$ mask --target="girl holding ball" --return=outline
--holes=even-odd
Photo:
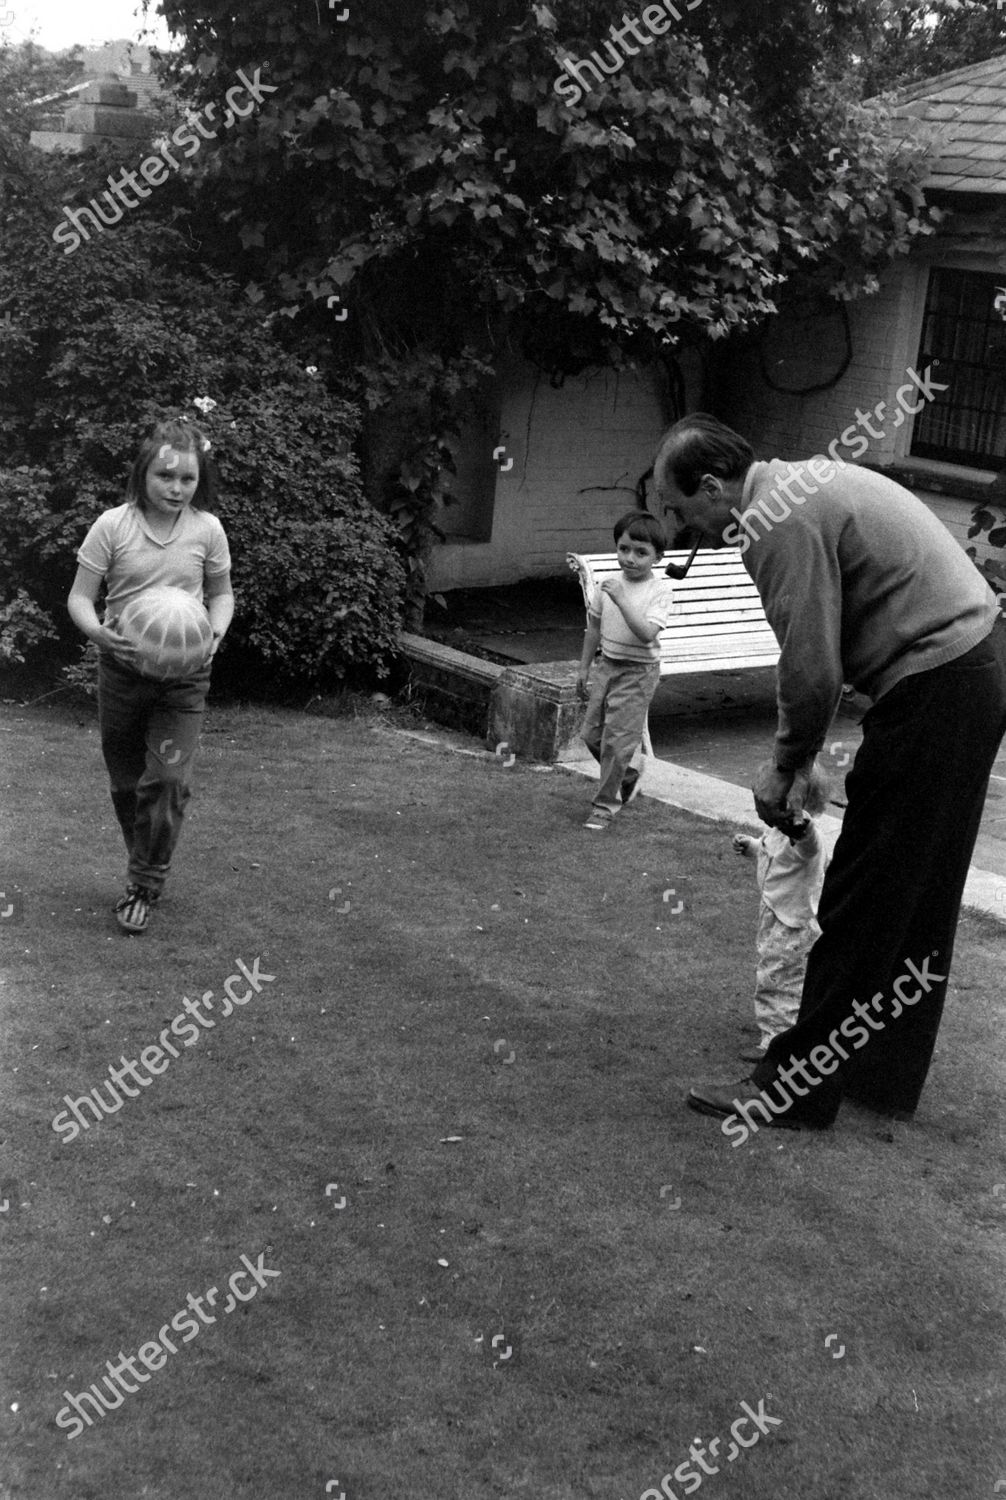
[[[190,773],[199,738],[213,656],[234,615],[228,542],[219,519],[210,513],[216,484],[207,455],[210,444],[197,425],[185,421],[160,422],[142,444],[127,483],[125,503],[101,513],[78,550],[78,569],[68,601],[69,615],[81,631],[99,647],[98,703],[102,750],[110,778],[112,801],[128,851],[127,888],[114,908],[119,924],[127,933],[142,934],[163,889],[190,795]],[[167,585],[181,590],[206,606],[213,638],[207,657],[189,676],[157,681],[142,674],[143,652],[116,627],[124,607],[151,588]],[[102,582],[106,589],[103,622],[96,608]]]

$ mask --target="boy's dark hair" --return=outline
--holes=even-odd
[[[216,476],[214,467],[208,456],[211,445],[199,425],[186,420],[168,420],[158,423],[143,441],[129,475],[126,487],[126,502],[137,505],[141,511],[146,511],[146,472],[163,447],[168,447],[180,452],[192,452],[196,456],[199,473],[199,479],[191,504],[195,508],[210,512],[213,508],[216,491]]]
[[[666,533],[659,519],[644,510],[633,510],[622,516],[615,524],[613,531],[616,548],[622,535],[627,535],[634,540],[648,542],[655,547],[658,558],[663,556],[667,543]]]
[[[676,422],[664,436],[654,466],[654,475],[659,492],[662,471],[669,469],[675,483],[683,495],[690,497],[697,491],[703,474],[709,473],[725,480],[735,480],[743,477],[755,459],[754,451],[747,440],[714,417],[704,413],[694,413]]]

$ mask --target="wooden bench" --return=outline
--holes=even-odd
[[[775,665],[780,655],[778,642],[767,620],[756,588],[746,571],[738,549],[700,549],[685,579],[671,582],[674,593],[674,615],[659,636],[661,675]],[[588,609],[605,579],[620,574],[617,554],[585,555],[567,554],[569,567],[578,574]],[[654,576],[660,576],[666,562],[685,564],[689,555],[686,551],[666,553],[664,563],[654,567]]]
[[[700,549],[685,579],[671,582],[674,593],[674,611],[669,624],[659,635],[661,676],[708,671],[774,666],[780,657],[779,645],[765,615],[761,600],[736,548]],[[621,573],[616,554],[582,555],[569,553],[566,562],[578,576],[588,608],[599,596],[604,579]],[[653,575],[660,576],[667,561],[682,565],[688,560],[688,551],[667,552],[662,563],[655,566]],[[648,726],[643,740],[644,753],[652,754]]]

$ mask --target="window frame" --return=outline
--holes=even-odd
[[[961,317],[961,307],[969,293],[968,282],[976,278],[993,290],[1006,284],[1006,274],[989,269],[986,264],[939,263],[921,267],[919,304],[914,342],[917,352],[916,367],[921,374],[932,367],[935,380],[950,381],[952,394],[956,370],[964,372],[957,385],[968,397],[979,391],[979,402],[944,400],[939,395],[914,417],[900,447],[903,458],[913,465],[930,465],[946,471],[964,470],[990,477],[1006,472],[1006,317],[1002,317],[1000,346],[1003,361],[999,372],[985,360],[976,358],[975,333],[987,352],[989,338],[1000,331],[993,305],[985,317]],[[967,446],[928,437],[924,433],[936,414],[954,409],[958,415],[944,426],[944,437],[954,438],[969,422],[973,433],[984,424],[988,435]],[[939,318],[952,318],[953,336],[948,340],[939,338]],[[941,279],[944,306],[956,293],[958,304],[954,313],[940,312]],[[997,382],[1000,390],[997,399],[987,399]]]

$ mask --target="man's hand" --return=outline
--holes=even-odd
[[[760,767],[752,788],[756,811],[760,819],[770,826],[775,827],[787,817],[787,800],[794,778],[793,773],[779,770],[772,762]]]
[[[581,671],[577,673],[576,684],[576,691],[578,696],[582,701],[586,701],[589,696],[589,674]]]
[[[760,768],[752,788],[757,813],[761,820],[770,826],[790,831],[804,820],[804,806],[809,786],[809,774],[807,766],[785,772],[772,763],[768,763]]]

